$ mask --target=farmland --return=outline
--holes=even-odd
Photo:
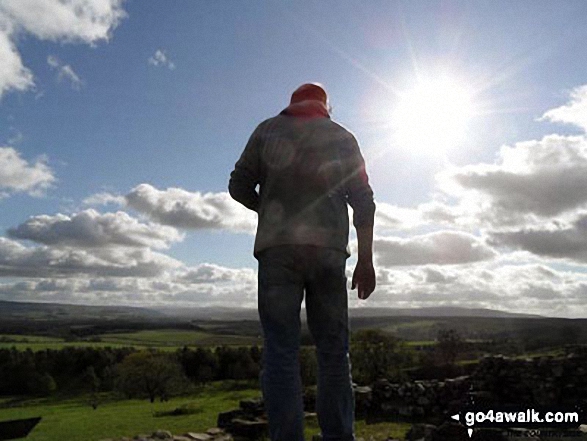
[[[60,439],[89,441],[148,433],[160,428],[178,434],[190,431],[203,431],[216,425],[217,413],[235,408],[239,400],[259,395],[258,376],[261,365],[262,340],[260,326],[254,311],[208,310],[185,311],[177,316],[138,309],[100,308],[65,305],[34,305],[0,302],[0,348],[3,359],[0,376],[0,420],[41,416],[43,420],[28,438],[34,441]],[[353,376],[359,384],[371,384],[373,371],[395,381],[467,374],[485,354],[502,354],[512,357],[565,355],[568,345],[585,345],[587,341],[586,320],[553,319],[522,316],[472,316],[467,312],[449,310],[434,317],[429,310],[412,316],[388,311],[355,311],[350,318]],[[175,365],[179,374],[151,404],[145,391],[132,389],[137,385],[124,386],[124,362],[130,354],[146,362],[151,355],[165,365]],[[409,424],[384,422],[373,424],[357,421],[357,436],[382,440],[388,437],[403,438]],[[316,363],[307,326],[303,322],[301,364],[304,384],[315,385]],[[309,419],[306,432],[307,439],[318,432],[317,421]],[[189,408],[188,414],[169,416],[177,408]],[[372,350],[383,345],[390,349],[375,356]],[[138,378],[139,372],[129,370],[126,378]],[[440,340],[443,330],[456,339]],[[449,370],[442,370],[443,363],[453,364]]]
[[[34,351],[48,349],[61,349],[67,347],[110,347],[114,348],[125,347],[134,347],[138,349],[151,348],[163,350],[175,350],[183,347],[233,345],[241,345],[248,346],[261,343],[260,337],[218,334],[207,332],[176,329],[163,329],[159,330],[144,330],[133,332],[110,333],[98,334],[72,341],[64,338],[34,335],[0,334],[0,348],[10,348],[14,347],[19,350],[30,349]]]

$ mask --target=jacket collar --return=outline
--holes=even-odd
[[[326,106],[323,102],[316,100],[305,100],[291,104],[283,110],[280,114],[285,115],[304,118],[330,118],[328,110]]]

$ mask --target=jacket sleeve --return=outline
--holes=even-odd
[[[258,127],[251,136],[241,156],[235,165],[235,167],[230,176],[228,189],[232,198],[246,207],[256,212],[258,211],[259,201],[259,195],[255,188],[260,182],[260,151],[259,153],[260,144],[259,133],[260,131]]]
[[[372,189],[369,183],[364,160],[355,137],[351,135],[350,142],[350,154],[348,160],[350,167],[346,182],[347,201],[353,209],[353,224],[356,228],[366,226],[373,226],[374,222],[375,207],[374,196]]]

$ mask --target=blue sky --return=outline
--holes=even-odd
[[[587,150],[586,28],[587,6],[583,1],[494,1],[268,2],[126,1],[108,0],[74,1],[0,0],[0,107],[0,299],[144,305],[177,304],[255,305],[254,218],[225,194],[229,175],[255,125],[286,107],[292,90],[306,81],[320,81],[328,89],[334,118],[354,132],[361,144],[378,206],[375,248],[379,287],[369,302],[359,302],[351,292],[351,307],[458,305],[573,317],[584,316],[587,294],[586,186]],[[405,103],[418,102],[415,113],[422,116],[415,122],[406,119]]]

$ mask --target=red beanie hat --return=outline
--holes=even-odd
[[[291,97],[290,104],[292,104],[303,101],[308,100],[313,100],[322,102],[325,106],[327,103],[327,94],[325,90],[321,84],[317,83],[306,83],[297,88],[293,93]]]

